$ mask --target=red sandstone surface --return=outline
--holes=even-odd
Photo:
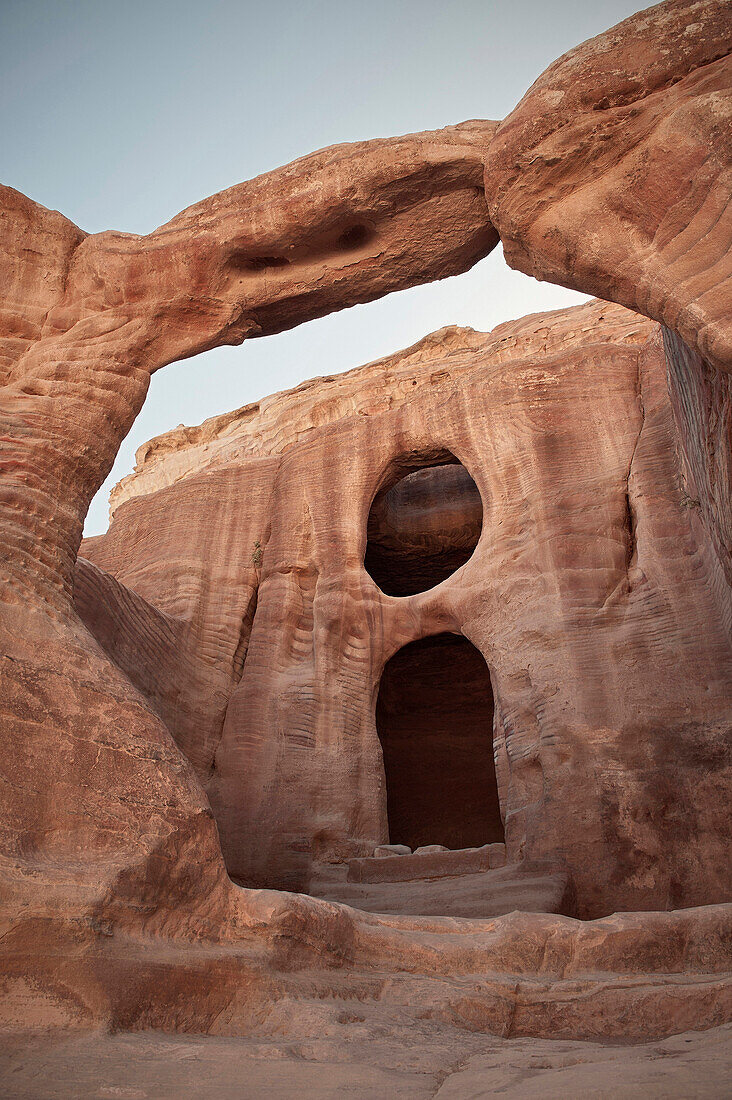
[[[567,859],[578,890],[578,915],[595,918],[620,909],[664,909],[725,900],[729,891],[726,751],[732,659],[716,558],[684,490],[666,381],[666,354],[659,327],[617,306],[596,303],[510,323],[489,334],[447,331],[385,361],[307,386],[309,419],[288,439],[283,426],[296,394],[274,397],[266,409],[202,428],[207,443],[158,440],[150,473],[142,465],[140,487],[168,480],[167,463],[188,471],[177,482],[119,505],[108,533],[81,546],[97,570],[82,563],[79,610],[102,645],[148,696],[206,786],[230,874],[245,884],[307,891],[320,864],[366,855],[386,840],[464,848],[505,837],[509,859]],[[386,597],[364,569],[370,502],[399,475],[423,464],[449,476],[444,488],[453,510],[436,509],[436,524],[448,550],[469,521],[472,495],[459,507],[453,470],[471,474],[484,502],[481,538],[468,562],[436,587],[406,598]],[[150,605],[136,629],[127,589]],[[98,595],[102,569],[125,588]],[[151,629],[153,617],[166,615],[177,633]],[[442,457],[460,458],[463,467],[432,465]],[[593,372],[602,369],[603,389],[592,387]],[[140,663],[134,637],[148,653]]]
[[[86,233],[9,188],[0,191],[2,257],[0,478],[2,725],[0,1016],[13,1095],[68,1096],[117,1084],[123,1062],[139,1060],[142,1095],[177,1095],[175,1031],[217,1035],[222,1063],[242,1044],[259,1090],[291,1095],[294,1057],[307,1063],[310,1094],[416,1095],[414,1072],[445,1096],[498,1087],[604,1095],[599,1073],[661,1095],[702,1095],[696,1057],[714,1084],[723,1029],[612,1054],[576,1040],[638,1041],[720,1028],[732,1018],[729,787],[732,668],[729,269],[729,10],[721,3],[670,0],[576,49],[548,69],[504,123],[473,122],[428,134],[332,148],[200,202],[148,236]],[[110,532],[79,547],[85,512],[144,399],[151,371],[203,349],[277,331],[330,311],[470,267],[501,235],[509,263],[609,300],[509,323],[487,334],[448,328],[389,358],[152,441],[116,494]],[[505,840],[505,867],[472,868],[456,854],[389,858],[434,861],[422,879],[347,882],[347,866],[389,840],[460,848]],[[528,1048],[485,1042],[541,1036],[549,1077],[517,1082],[502,1066]],[[78,1038],[80,1028],[167,1032],[169,1037]],[[456,636],[434,669],[424,639]],[[675,1094],[662,1077],[671,1057],[679,1067]],[[394,682],[381,675],[407,654]]]
[[[732,212],[729,205],[732,135],[732,23],[728,4],[711,0],[670,0],[640,13],[564,55],[539,77],[512,113],[500,125],[486,157],[486,197],[509,264],[540,278],[617,301],[667,325],[713,366],[729,372],[732,361],[732,331],[728,287],[732,271]]]

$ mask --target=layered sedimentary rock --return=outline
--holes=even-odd
[[[685,493],[666,384],[666,361],[661,328],[619,307],[598,303],[505,325],[489,334],[446,330],[399,355],[308,387],[309,420],[288,439],[282,427],[294,393],[271,399],[266,409],[155,441],[126,492],[143,491],[118,508],[108,534],[84,544],[83,553],[162,611],[189,618],[205,665],[229,670],[229,698],[223,715],[204,691],[168,725],[206,783],[229,871],[242,884],[307,889],[320,864],[366,855],[385,840],[461,847],[503,839],[491,833],[481,762],[492,741],[509,859],[565,859],[577,885],[579,913],[588,918],[621,909],[670,908],[725,900],[730,890],[726,861],[732,652],[704,530]],[[473,478],[482,498],[481,539],[467,563],[436,587],[401,599],[384,595],[364,568],[371,502],[408,469],[448,470],[452,511],[433,505],[434,535],[459,546],[475,512],[472,495],[451,492],[459,470]],[[447,631],[469,638],[487,663],[483,688],[453,645],[440,652],[440,669],[409,661],[374,711],[384,664],[411,642]],[[180,684],[179,654],[164,647],[153,664],[170,683]],[[402,523],[408,556],[414,555],[414,505],[406,496]],[[401,695],[419,733],[412,747],[399,709]],[[590,381],[601,362],[605,387],[598,395]],[[153,476],[163,484],[183,468],[185,477],[150,493]],[[457,456],[463,466],[433,466],[441,455]],[[461,742],[444,743],[452,723],[460,727]],[[242,678],[231,657],[246,649]],[[247,492],[247,513],[232,504]],[[418,808],[437,802],[430,816]]]
[[[732,275],[732,212],[729,201],[732,182],[732,25],[728,5],[714,0],[670,0],[640,13],[564,55],[541,75],[497,131],[486,159],[486,196],[509,264],[534,276],[614,300],[664,323],[716,368],[732,369],[732,328],[729,305],[729,282]]]
[[[683,471],[685,499],[688,507],[694,510],[707,529],[710,558],[715,559],[713,567],[718,575],[718,603],[723,609],[732,633],[732,379],[729,372],[716,369],[707,363],[675,334],[666,328],[664,332],[668,369],[668,386],[675,417],[679,447],[684,453]]]
[[[242,1079],[251,1095],[351,1096],[367,1098],[388,1096],[394,1100],[455,1100],[499,1092],[509,1100],[555,1100],[562,1097],[602,1095],[610,1084],[616,1096],[661,1095],[716,1100],[726,1092],[732,1066],[729,1051],[732,1028],[726,1025],[701,1034],[692,1032],[632,1047],[597,1043],[527,1039],[506,1039],[449,1027],[434,1043],[416,1046],[408,1023],[397,1026],[390,1036],[375,1043],[370,1030],[374,1018],[362,1003],[353,1015],[348,1044],[321,1031],[316,1042],[301,1042],[275,1037],[271,1040],[185,1035],[76,1034],[38,1037],[33,1044],[33,1058],[29,1058],[27,1039],[13,1037],[0,1054],[0,1066],[13,1082],[14,1100],[37,1100],[39,1079],[44,1081],[45,1100],[65,1100],[78,1095],[92,1095],[102,1080],[110,1096],[154,1095],[157,1100],[179,1100],[183,1096],[212,1095],[223,1098],[241,1091]]]
[[[48,211],[8,188],[3,188],[4,408],[10,421],[13,460],[2,486],[10,576],[16,585],[53,591],[62,579],[68,585],[86,508],[144,400],[151,372],[172,361],[212,347],[270,333],[393,290],[464,270],[493,247],[498,239],[490,223],[481,186],[482,152],[495,127],[493,123],[471,123],[430,134],[334,147],[202,201],[146,237],[117,233],[86,235],[56,213]],[[32,489],[36,492],[36,524],[27,524],[12,503]],[[38,532],[44,519],[46,566],[38,564]]]
[[[725,7],[707,2],[663,4],[566,56],[545,74],[504,124],[475,122],[430,134],[328,149],[199,203],[145,238],[116,232],[90,235],[6,187],[0,193],[2,259],[0,561],[2,684],[2,1020],[9,1025],[143,1027],[315,1038],[352,1031],[354,995],[376,1025],[441,1042],[451,1027],[520,1035],[638,1038],[718,1025],[731,1016],[726,760],[730,720],[729,391],[726,87],[729,25]],[[580,917],[525,912],[468,924],[455,918],[369,915],[315,897],[239,888],[230,881],[311,889],[388,838],[387,779],[374,711],[383,665],[409,643],[446,632],[464,636],[487,661],[494,700],[495,779],[507,847],[503,887],[537,864],[557,868]],[[143,401],[152,370],[196,351],[269,333],[405,286],[464,270],[496,244],[499,230],[510,263],[648,313],[667,329],[602,303],[481,333],[446,329],[402,354],[151,443],[141,469],[117,491],[111,532],[78,550],[85,511]],[[435,562],[452,552],[473,555],[431,590],[388,596],[364,567],[372,503],[371,545],[402,589],[422,547]],[[388,494],[401,476],[457,461],[477,485],[480,510],[464,474],[438,524],[429,493]],[[570,909],[560,887],[541,906]]]
[[[546,70],[500,126],[486,158],[486,196],[509,264],[534,276],[619,302],[663,323],[682,340],[672,358],[686,364],[670,373],[682,446],[689,446],[689,465],[696,471],[691,499],[698,499],[727,582],[732,578],[732,555],[727,518],[732,512],[729,472],[730,432],[728,381],[723,375],[732,370],[732,204],[732,23],[728,5],[714,0],[670,0],[640,13],[565,55]]]
[[[482,150],[494,125],[477,123],[428,135],[335,148],[207,200],[145,238],[112,232],[91,236],[9,188],[2,189],[2,474],[0,502],[3,554],[0,570],[3,741],[2,868],[4,883],[4,959],[10,1019],[33,1019],[37,1003],[48,1008],[48,1020],[66,1018],[66,982],[73,988],[71,1018],[95,1019],[102,1001],[86,1001],[88,966],[82,960],[109,928],[166,928],[169,934],[228,936],[255,918],[226,876],[213,817],[196,773],[175,745],[165,724],[209,678],[198,645],[193,668],[173,642],[182,635],[178,616],[154,609],[90,566],[77,586],[80,603],[105,593],[88,620],[93,634],[116,632],[112,661],[78,618],[71,596],[83,518],[143,400],[152,371],[183,355],[266,332],[405,286],[466,268],[496,243],[481,190]],[[48,973],[54,951],[68,952],[67,927],[74,929],[70,974],[61,984]],[[164,637],[179,671],[177,684],[143,657],[161,651]],[[214,668],[213,701],[223,679]],[[230,659],[235,668],[243,655],[236,645]]]
[[[418,137],[337,147],[204,201],[145,238],[111,232],[91,236],[8,188],[3,190],[3,473],[0,506],[4,551],[2,570],[4,681],[4,730],[10,744],[23,744],[22,757],[9,750],[4,757],[12,795],[5,804],[3,848],[17,870],[43,864],[68,883],[62,861],[98,851],[100,877],[134,865],[181,829],[197,828],[201,813],[210,820],[203,795],[168,740],[167,730],[120,672],[91,642],[70,604],[74,569],[85,511],[143,401],[151,372],[169,361],[214,345],[268,332],[381,293],[469,266],[496,243],[481,190],[481,149],[494,126],[478,123]],[[125,811],[112,809],[123,765],[137,754],[147,777],[128,777],[135,792]],[[137,800],[142,781],[154,803],[170,808],[152,825],[146,802]],[[164,715],[171,704],[164,687],[155,709]],[[218,848],[214,829],[206,833],[212,861]],[[77,791],[85,788],[85,808],[80,820]],[[29,882],[22,873],[14,879],[22,893]],[[48,775],[49,753],[58,766]]]
[[[365,560],[365,569],[385,594],[397,596],[411,595],[440,583],[469,559],[480,537],[483,515],[482,502],[476,485],[463,466],[454,461],[441,466],[428,467],[408,474],[387,490],[378,494],[369,511]]]

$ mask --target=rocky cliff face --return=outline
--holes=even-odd
[[[428,134],[329,149],[200,202],[148,236],[83,231],[6,187],[0,193],[2,251],[0,561],[2,978],[4,1022],[318,1036],[353,1027],[345,1002],[369,1003],[379,1027],[479,1028],[505,1034],[641,1037],[715,1025],[729,1018],[730,912],[725,874],[728,786],[724,786],[730,715],[729,500],[729,22],[725,4],[669,0],[572,52],[548,69],[504,123],[474,122]],[[387,837],[388,801],[375,704],[383,666],[409,643],[451,632],[470,641],[490,669],[496,785],[510,869],[548,860],[573,879],[579,916],[635,909],[586,923],[555,914],[526,913],[476,921],[374,916],[316,898],[234,886],[225,869],[247,884],[312,887],[334,862],[362,854]],[[616,302],[508,324],[487,335],[447,329],[402,354],[154,442],[116,497],[113,527],[78,553],[85,511],[143,401],[151,372],[185,355],[279,330],[380,294],[464,270],[498,242],[514,265]],[[390,596],[384,588],[424,583],[473,549],[457,570],[426,591]],[[436,708],[451,705],[444,678],[431,678]],[[459,471],[448,508],[442,477],[457,458]],[[426,468],[427,493],[396,484]],[[432,562],[414,581],[420,546]]]
[[[547,857],[566,860],[577,885],[580,914],[589,918],[622,909],[661,909],[720,901],[727,896],[725,801],[732,652],[702,523],[685,492],[666,383],[667,361],[660,327],[618,307],[597,303],[513,323],[488,334],[444,332],[388,360],[308,386],[309,425],[298,424],[289,440],[282,426],[298,391],[273,398],[266,410],[158,440],[127,492],[187,468],[176,484],[130,499],[117,510],[109,533],[84,545],[81,552],[180,624],[183,636],[142,659],[185,702],[165,709],[168,726],[204,781],[216,817],[229,872],[245,884],[307,890],[316,864],[366,854],[389,837],[386,770],[373,707],[385,662],[408,643],[449,630],[474,642],[490,669],[496,708],[494,747],[509,862]],[[422,490],[423,557],[440,550],[466,555],[465,533],[478,525],[469,559],[444,580],[401,598],[385,594],[364,566],[370,529],[372,547],[391,493],[391,571],[417,558],[414,489],[393,495],[424,467],[433,490]],[[462,698],[473,690],[457,661],[438,705],[460,721]],[[129,625],[95,632],[117,661],[115,638],[131,638]],[[94,630],[95,604],[85,596],[79,608]],[[145,689],[133,655],[125,671]],[[435,489],[437,474],[446,484],[447,509]],[[600,368],[605,383],[598,393],[591,381]],[[462,465],[433,465],[453,455]]]

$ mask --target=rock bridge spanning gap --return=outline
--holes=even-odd
[[[503,123],[475,121],[432,133],[331,148],[202,201],[148,236],[85,232],[7,187],[0,192],[2,254],[0,564],[2,683],[2,1002],[5,1022],[272,1035],[352,1032],[353,1018],[338,1013],[355,989],[378,1026],[442,1038],[452,1026],[507,1034],[638,1039],[720,1024],[730,1017],[729,749],[731,676],[730,423],[729,9],[713,0],[669,0],[571,52],[548,69]],[[388,838],[388,802],[375,711],[382,668],[406,646],[439,634],[464,635],[491,668],[496,776],[505,831],[505,867],[488,866],[510,896],[514,874],[553,867],[553,901],[523,880],[526,912],[470,922],[439,918],[421,893],[422,917],[382,916],[270,887],[318,893],[329,870],[366,858]],[[270,333],[397,289],[464,271],[499,241],[512,266],[609,300],[501,326],[490,334],[445,329],[398,356],[149,443],[143,465],[123,486],[109,533],[80,545],[83,517],[144,399],[151,373],[184,355]],[[396,584],[414,589],[415,575],[397,577],[372,504],[408,454],[442,461],[448,451],[471,473],[482,502],[482,535],[460,568],[418,591],[390,594],[363,565],[379,551]],[[478,513],[466,500],[466,533]]]

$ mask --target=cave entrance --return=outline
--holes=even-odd
[[[412,848],[437,842],[453,849],[504,841],[493,754],[493,695],[489,670],[481,653],[466,638],[448,632],[407,644],[387,662],[382,675],[376,709],[376,724],[384,758],[390,843],[403,843]]]
[[[432,588],[450,576],[470,558],[480,538],[483,516],[481,496],[473,479],[465,468],[450,452],[444,451],[428,465],[405,464],[407,473],[383,488],[374,499],[368,518],[367,541],[364,565],[367,572],[387,596],[408,596]]]

